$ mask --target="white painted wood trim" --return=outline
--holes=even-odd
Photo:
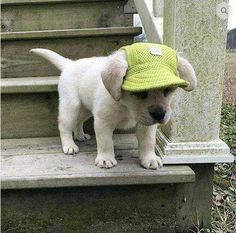
[[[161,17],[155,17],[153,13],[153,7],[152,0],[144,0],[142,1],[138,0],[134,0],[136,8],[140,17],[143,26],[149,42],[154,43],[162,43],[162,36],[163,32],[164,31],[158,30],[162,28],[163,22],[163,18]]]
[[[153,0],[153,13],[154,17],[163,17],[164,0]]]
[[[167,165],[170,164],[174,165],[175,164],[197,164],[216,163],[230,163],[234,162],[234,156],[230,154],[229,155],[225,155],[224,154],[220,155],[216,155],[212,156],[208,155],[204,156],[205,155],[195,155],[191,156],[187,155],[183,156],[178,155],[174,156],[166,156],[162,157],[163,161],[163,164]]]
[[[156,151],[163,159],[164,164],[180,164],[203,163],[211,163],[230,162],[234,162],[234,156],[230,154],[230,151],[227,145],[223,141],[219,139],[205,142],[180,142],[174,143],[169,140],[159,129],[157,132],[157,142]]]

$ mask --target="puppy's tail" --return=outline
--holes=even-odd
[[[46,49],[37,48],[35,49],[31,49],[30,52],[37,54],[43,57],[48,60],[53,64],[60,70],[62,71],[69,62],[71,62],[71,60],[63,57],[60,55],[50,50]]]

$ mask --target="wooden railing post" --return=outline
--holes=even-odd
[[[162,29],[161,31],[159,30],[160,26],[158,25],[162,25],[162,15],[161,8],[159,3],[163,2],[163,0],[155,0],[155,2],[152,1],[154,0],[134,0],[135,5],[143,25],[148,41],[152,43],[162,43]]]
[[[154,17],[163,17],[164,4],[164,0],[153,0],[153,13]]]
[[[197,163],[228,162],[233,160],[233,156],[230,155],[229,150],[225,143],[219,139],[220,119],[221,115],[220,113],[222,97],[222,88],[224,71],[227,24],[227,17],[221,17],[217,12],[217,8],[222,1],[208,0],[210,1],[200,0],[196,1],[178,0],[164,0],[164,43],[180,52],[183,52],[192,64],[196,72],[198,80],[198,86],[193,92],[188,93],[180,89],[173,104],[173,112],[172,117],[169,123],[161,128],[157,135],[157,140],[159,145],[157,148],[162,155],[167,155],[163,158],[165,163]]]

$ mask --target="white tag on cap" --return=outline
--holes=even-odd
[[[163,56],[162,50],[160,49],[155,47],[151,47],[150,49],[150,53],[153,55],[158,56]]]

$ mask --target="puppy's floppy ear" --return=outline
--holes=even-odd
[[[180,78],[185,80],[189,82],[190,83],[189,86],[188,86],[183,89],[187,91],[191,91],[196,88],[197,82],[197,80],[195,72],[191,64],[184,58],[180,56],[178,56],[178,65],[177,69],[179,73]]]
[[[114,100],[119,101],[121,97],[121,88],[123,81],[123,79],[126,74],[127,68],[128,68],[128,64],[126,60],[124,52],[117,52],[117,53],[110,56],[109,57],[104,69],[101,74],[102,80],[105,87],[110,94],[113,98]]]

